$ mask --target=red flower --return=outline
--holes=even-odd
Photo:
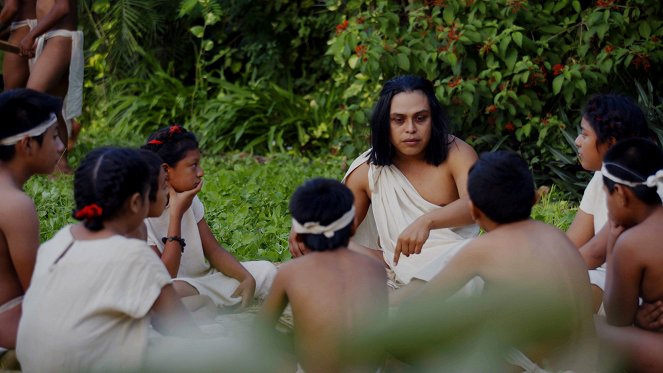
[[[336,28],[336,33],[337,35],[341,33],[345,30],[346,30],[349,24],[348,20],[344,20],[342,23],[337,25]]]
[[[513,132],[515,131],[515,127],[513,123],[511,122],[509,122],[505,124],[504,129],[509,132]]]
[[[163,141],[157,139],[153,139],[148,142],[148,144],[159,145],[163,144]]]
[[[485,111],[487,112],[485,113],[492,113],[496,111],[497,111],[497,109],[496,105],[492,104],[488,106]]]
[[[169,136],[171,136],[174,134],[183,132],[182,131],[182,129],[180,125],[176,124],[171,126],[170,125],[169,132]]]
[[[556,76],[560,74],[561,74],[562,70],[564,69],[564,65],[560,64],[557,64],[553,66],[553,75]]]
[[[604,49],[605,53],[610,54],[614,49],[615,48],[611,45],[607,45]]]
[[[448,82],[448,87],[453,88],[457,86],[462,82],[462,78],[461,77],[457,77]]]
[[[363,45],[360,44],[355,47],[355,52],[359,58],[364,57],[367,51],[367,46]]]

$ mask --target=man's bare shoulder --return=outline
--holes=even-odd
[[[450,135],[449,138],[449,159],[471,159],[476,160],[478,157],[476,152],[473,147],[468,144],[464,141],[457,137]]]
[[[368,161],[358,166],[348,174],[344,181],[344,182],[348,187],[355,186],[359,186],[368,185],[368,176],[369,166]]]

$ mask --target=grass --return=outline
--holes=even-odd
[[[314,158],[304,158],[285,153],[276,153],[267,157],[252,156],[242,152],[222,155],[204,155],[203,162],[205,184],[200,197],[206,209],[205,217],[220,243],[240,260],[263,259],[273,261],[284,261],[290,258],[287,245],[290,222],[288,207],[290,195],[304,180],[314,177],[326,177],[340,179],[344,174],[351,160],[343,156],[327,155]],[[54,177],[36,176],[27,182],[24,189],[35,200],[41,225],[41,242],[49,239],[64,225],[75,222],[71,215],[74,206],[72,189],[73,177],[69,175],[58,175]],[[564,200],[560,191],[553,185],[533,208],[532,217],[566,230],[574,217],[577,207],[575,202]],[[70,158],[72,166],[76,166],[86,153],[97,146],[110,145],[115,137],[105,135],[103,129],[91,127],[90,134],[85,133]],[[127,145],[137,146],[137,139],[129,139]]]

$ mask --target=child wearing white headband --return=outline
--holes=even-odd
[[[18,89],[4,92],[0,96],[0,193],[4,199],[0,209],[0,257],[0,263],[5,263],[0,269],[0,320],[0,363],[7,361],[12,354],[6,351],[15,348],[17,328],[21,312],[22,297],[30,284],[39,242],[39,221],[34,202],[21,188],[33,175],[51,173],[64,150],[64,146],[58,135],[58,127],[55,113],[60,112],[60,99],[28,89]]]
[[[288,303],[292,308],[296,354],[300,365],[298,371],[323,371],[336,372],[352,370],[353,366],[342,358],[343,340],[364,326],[364,322],[384,314],[388,307],[385,266],[371,257],[349,250],[347,245],[355,230],[355,214],[353,193],[339,181],[328,179],[314,179],[305,183],[296,190],[290,201],[293,229],[297,240],[305,246],[306,254],[281,265],[273,283],[271,290],[263,305],[260,320],[269,327],[273,327]],[[375,368],[381,365],[379,361],[353,362]]]
[[[606,153],[601,171],[606,190],[610,229],[607,256],[607,273],[604,303],[607,323],[597,323],[599,336],[622,355],[629,371],[663,371],[663,335],[655,331],[640,329],[636,314],[640,302],[651,303],[663,301],[663,241],[660,236],[663,222],[663,151],[650,140],[633,138],[619,142]]]

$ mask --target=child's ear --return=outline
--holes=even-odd
[[[30,156],[33,152],[34,148],[31,143],[32,138],[26,137],[25,137],[15,144],[15,153],[18,155]]]
[[[621,208],[622,207],[627,207],[630,203],[632,198],[634,197],[631,189],[620,184],[615,184],[614,191],[613,189],[613,194],[617,194],[615,196]]]
[[[129,207],[130,212],[135,213],[133,214],[140,212],[145,202],[145,200],[144,196],[139,193],[136,192],[130,197],[129,202],[128,209]]]

